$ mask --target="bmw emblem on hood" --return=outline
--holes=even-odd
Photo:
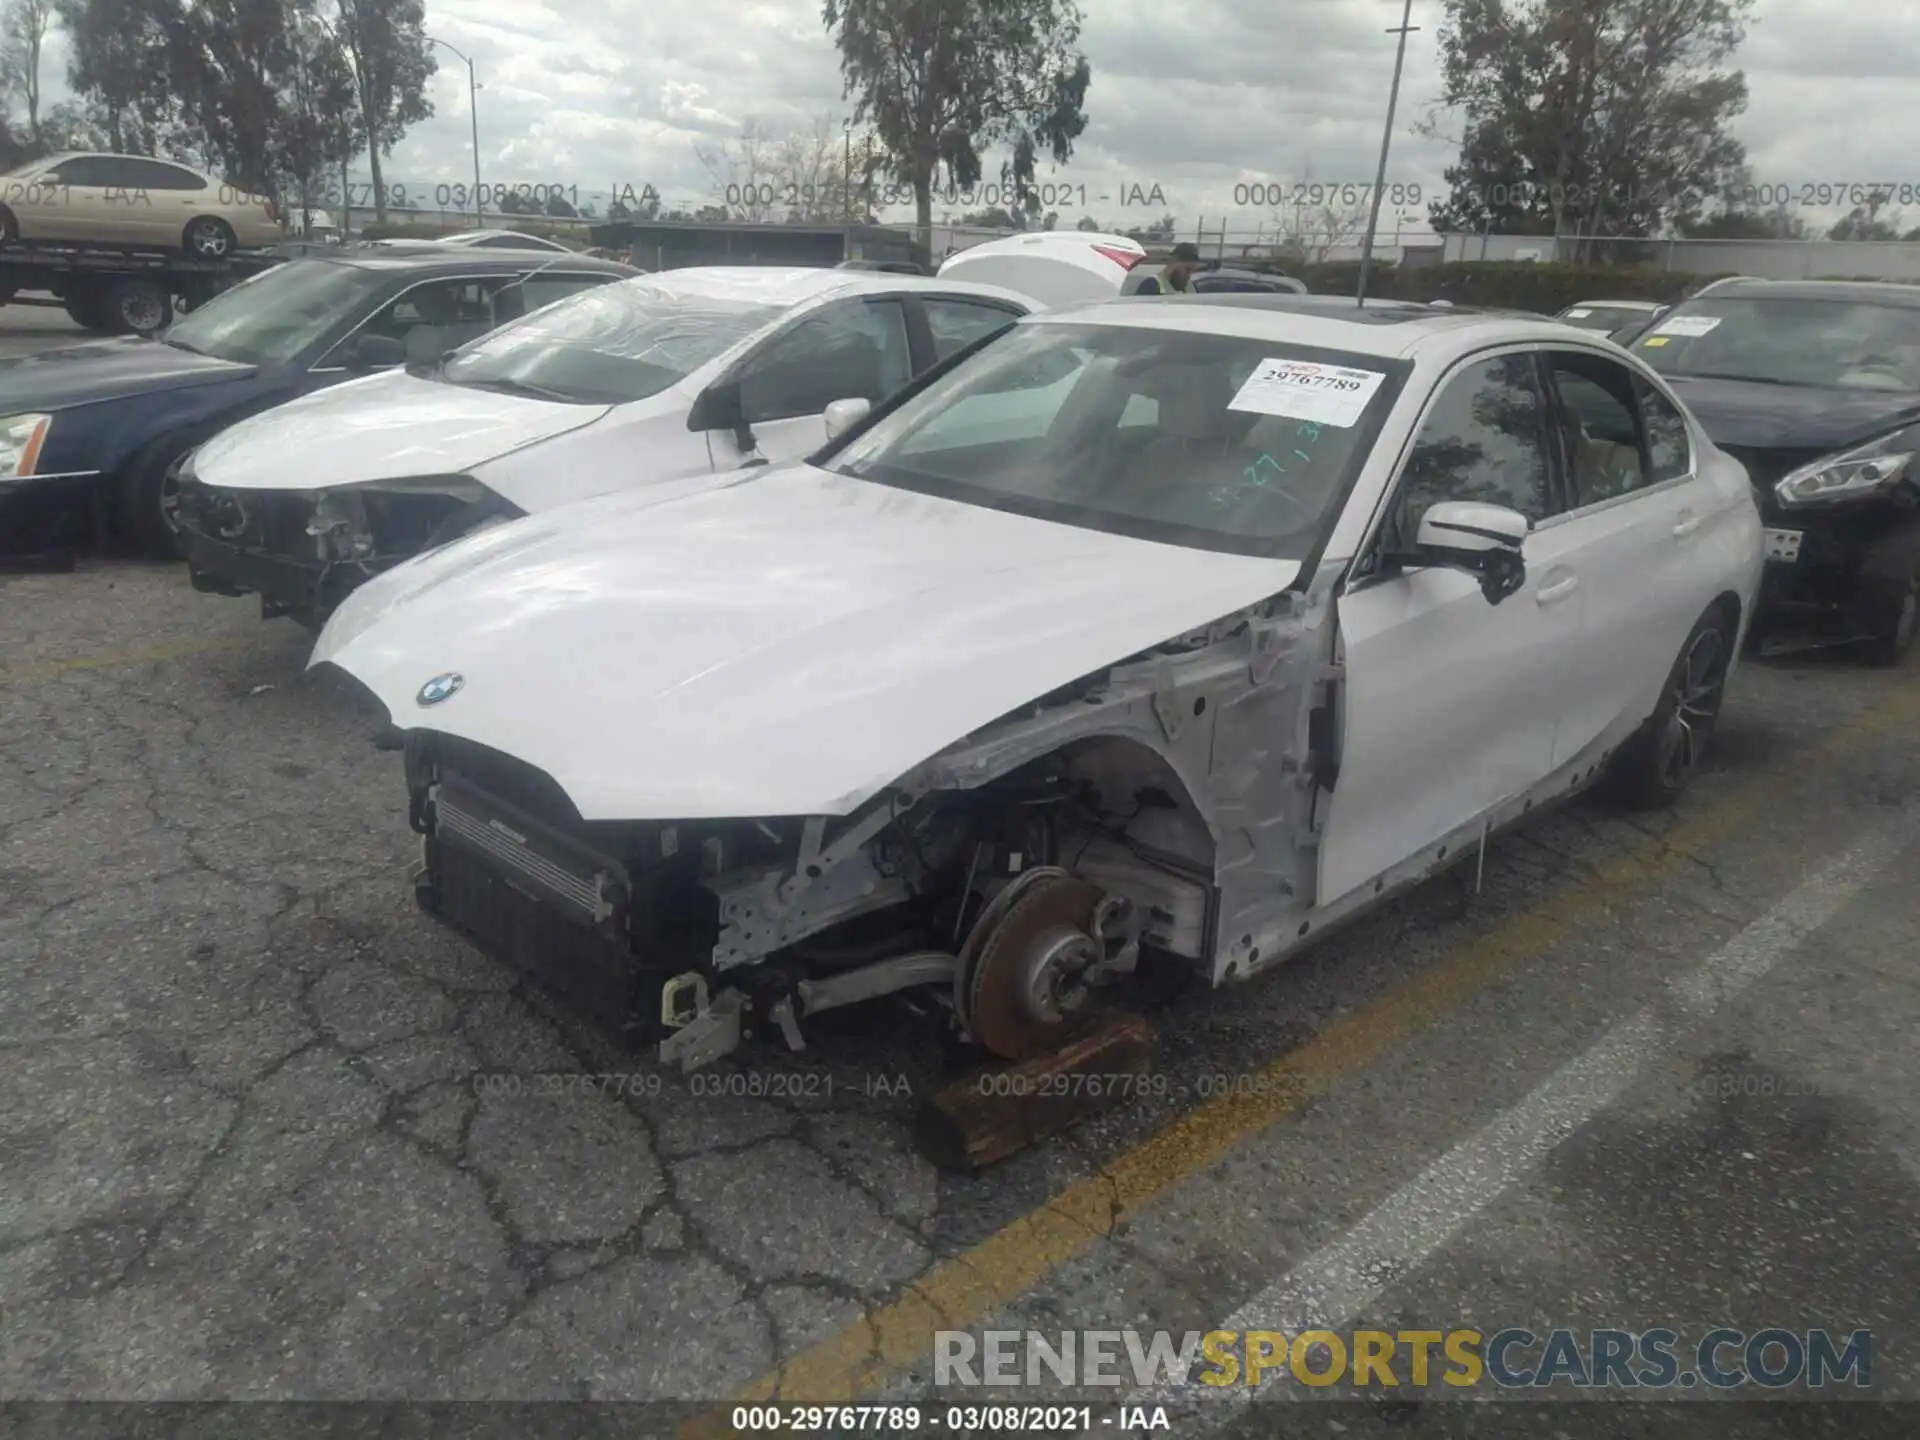
[[[448,699],[464,686],[464,677],[456,671],[434,676],[422,686],[417,695],[417,703],[424,707],[438,704]]]

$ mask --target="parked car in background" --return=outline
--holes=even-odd
[[[1904,284],[1738,280],[1720,282],[1661,318],[1632,348],[1665,375],[1721,447],[1746,465],[1765,519],[1769,560],[1754,639],[1775,652],[1815,645],[1855,645],[1878,663],[1894,663],[1913,647],[1920,607],[1920,290]]]
[[[1604,301],[1584,301],[1564,309],[1554,317],[1564,323],[1580,328],[1603,332],[1618,343],[1627,343],[1671,307],[1654,302],[1638,301]]]
[[[462,248],[528,250],[567,253],[575,253],[570,247],[546,238],[509,230],[489,229],[474,229],[431,238],[394,238],[369,241],[369,245],[397,249],[443,246]]]
[[[285,237],[271,200],[239,190],[201,171],[167,160],[112,153],[68,152],[30,162],[0,176],[0,246],[21,241],[179,249],[202,259],[221,259],[239,250],[271,247]]]
[[[1041,307],[1056,307],[1110,299],[1118,295],[1130,271],[1144,260],[1145,250],[1138,242],[1124,236],[1078,231],[1044,231],[1007,236],[967,248],[945,260],[938,269],[938,278],[998,286],[1026,296]]]
[[[1229,293],[1308,294],[1305,283],[1292,277],[1240,268],[1217,266],[1211,269],[1196,271],[1191,278],[1195,294]],[[1157,281],[1164,266],[1139,265],[1130,271],[1122,288],[1122,295],[1137,295],[1149,279]]]
[[[1550,322],[1346,299],[1230,295],[1041,313],[897,396],[827,448],[745,484],[625,492],[502,525],[377,576],[343,603],[311,658],[354,678],[404,733],[409,814],[425,842],[419,902],[499,958],[687,1067],[724,1055],[750,1032],[789,1038],[830,1008],[912,990],[1002,1060],[1053,1049],[1093,997],[1151,959],[1223,984],[1274,967],[1341,921],[1482,845],[1489,831],[1603,777],[1634,805],[1670,804],[1699,767],[1761,572],[1758,514],[1743,472],[1694,425],[1658,374],[1617,347]]]
[[[283,261],[201,304],[156,339],[122,338],[57,349],[0,364],[0,546],[14,555],[67,555],[100,537],[116,537],[157,555],[177,553],[178,461],[234,421],[305,393],[415,361],[425,361],[567,293],[628,277],[629,268],[589,258],[524,252],[436,250],[418,254],[361,251]],[[306,438],[313,448],[305,457],[283,453],[277,464],[336,464],[346,436],[328,433]]]
[[[932,273],[924,266],[912,260],[883,260],[856,258],[843,261],[835,268],[912,275],[926,275]]]
[[[702,266],[675,270],[568,298],[436,363],[352,384],[282,406],[234,427],[195,453],[181,508],[193,581],[201,590],[260,596],[263,617],[286,615],[316,626],[350,589],[372,575],[477,526],[612,490],[657,484],[803,456],[923,371],[1021,318],[1034,304],[1012,291],[949,280],[840,269]]]

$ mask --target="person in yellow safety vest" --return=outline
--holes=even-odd
[[[1174,247],[1171,260],[1156,277],[1150,277],[1142,284],[1138,293],[1147,294],[1193,293],[1192,272],[1201,260],[1196,244],[1182,242]]]

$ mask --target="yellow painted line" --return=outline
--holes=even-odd
[[[1350,1075],[1363,1070],[1523,964],[1541,955],[1634,890],[1664,875],[1735,831],[1807,773],[1808,762],[1835,758],[1868,734],[1911,725],[1920,718],[1920,688],[1906,687],[1828,732],[1814,749],[1783,771],[1765,772],[1668,833],[1598,865],[1593,874],[1448,953],[1412,980],[1330,1023],[1308,1043],[1265,1066],[1258,1085],[1203,1104],[968,1250],[936,1264],[898,1297],[862,1315],[740,1391],[731,1403],[850,1403],[930,1356],[936,1330],[969,1328],[1112,1235],[1117,1225]],[[714,1411],[687,1424],[682,1437],[726,1434],[727,1414]]]
[[[204,654],[266,646],[273,637],[250,635],[190,642],[143,651],[120,652],[16,668],[0,667],[0,688],[14,688],[46,679],[83,671],[165,662]]]

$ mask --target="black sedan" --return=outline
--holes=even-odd
[[[176,552],[175,469],[189,451],[235,421],[321,387],[409,363],[424,362],[570,292],[638,274],[625,265],[570,253],[438,248],[387,252],[368,250],[290,261],[254,276],[197,308],[155,340],[132,337],[88,343],[0,363],[0,558],[58,561],[109,538],[162,557]]]
[[[1768,563],[1752,633],[1762,649],[1780,651],[1816,645],[1857,644],[1881,664],[1897,661],[1911,648],[1920,625],[1920,287],[1883,283],[1742,281],[1724,282],[1663,316],[1632,348],[1665,374],[1716,443],[1746,465],[1767,529]]]

